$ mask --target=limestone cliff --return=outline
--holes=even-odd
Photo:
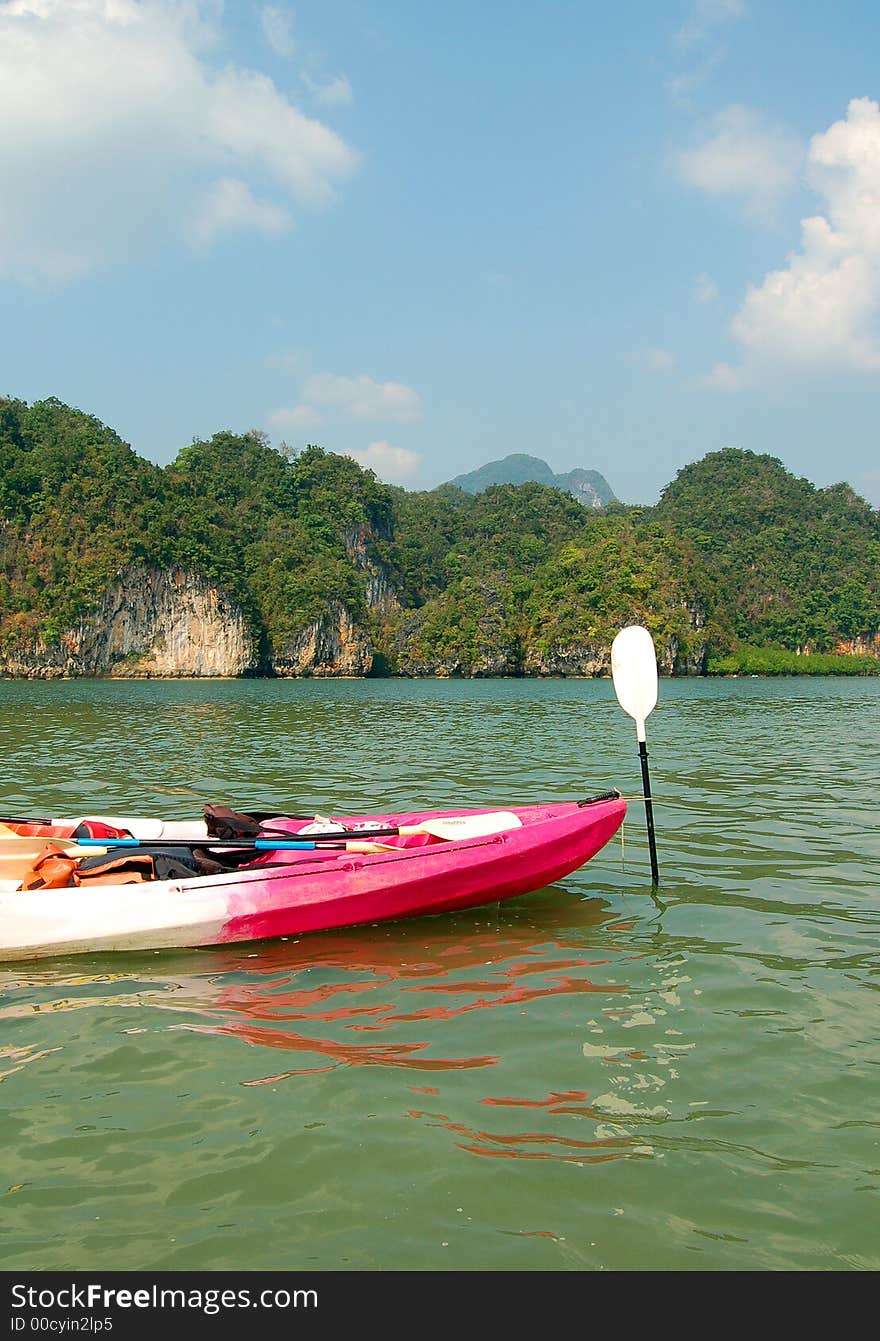
[[[83,676],[113,676],[139,678],[212,677],[238,676],[256,667],[255,644],[241,609],[220,590],[202,578],[177,568],[162,571],[133,566],[111,584],[98,606],[52,644],[38,638],[0,657],[0,675],[30,678],[61,678]]]
[[[294,677],[361,677],[371,674],[376,654],[371,637],[340,600],[328,601],[325,611],[282,646],[271,648],[259,659],[253,635],[241,610],[225,593],[201,577],[178,568],[162,571],[133,566],[111,584],[98,606],[55,643],[36,638],[0,655],[0,676],[28,678],[112,677],[119,678],[174,678],[233,677],[249,673]],[[521,627],[491,585],[480,584],[472,629],[459,645],[437,646],[430,625],[431,608],[404,614],[384,571],[370,559],[364,536],[350,536],[348,542],[367,575],[369,604],[394,628],[394,672],[411,677],[567,676],[588,677],[610,674],[610,640],[575,639],[538,646]],[[661,675],[705,674],[707,651],[701,633],[706,617],[697,602],[686,606],[689,629],[684,639],[674,634],[655,638]],[[870,644],[880,652],[880,639]]]
[[[366,601],[369,608],[383,615],[393,614],[401,609],[400,604],[385,567],[376,557],[372,550],[371,541],[376,537],[367,527],[349,527],[344,534],[344,543],[348,557],[364,575],[366,580]]]
[[[578,641],[567,643],[555,643],[545,652],[530,647],[524,660],[522,673],[528,676],[549,677],[586,677],[609,676],[611,672],[611,638],[602,642]],[[654,635],[659,675],[665,676],[696,676],[705,674],[708,657],[707,643],[698,640],[691,646],[686,646],[676,634],[662,635]]]
[[[850,639],[840,640],[833,648],[834,653],[841,655],[851,655],[880,657],[880,629],[873,634],[861,636]]]
[[[558,638],[547,644],[506,604],[502,595],[490,584],[481,584],[472,591],[472,602],[460,624],[444,624],[441,639],[431,621],[443,610],[442,600],[405,616],[397,625],[394,636],[396,673],[407,676],[460,677],[512,676],[589,678],[611,674],[611,644],[615,630],[628,622],[653,623],[645,613],[622,618],[605,636]],[[659,673],[666,676],[705,675],[709,648],[705,631],[706,613],[699,599],[681,603],[676,619],[680,632],[654,633]]]
[[[516,613],[509,600],[494,582],[465,580],[454,594],[448,593],[418,610],[407,614],[397,621],[393,634],[393,663],[398,674],[414,677],[487,677],[522,674],[522,658]],[[449,600],[455,601],[454,618],[449,619]]]
[[[373,661],[373,649],[371,641],[365,632],[356,626],[344,604],[336,600],[328,602],[326,611],[306,627],[286,646],[274,649],[271,659],[271,669],[274,674],[284,677],[359,677],[369,674]]]
[[[597,471],[578,468],[566,473],[555,474],[545,460],[527,454],[517,453],[488,463],[480,468],[453,478],[449,483],[474,495],[493,485],[533,482],[556,488],[568,493],[583,505],[595,509],[603,508],[616,498],[603,476]]]

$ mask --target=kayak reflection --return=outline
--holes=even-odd
[[[284,1079],[341,1065],[376,1065],[432,1072],[495,1066],[500,1058],[495,1052],[437,1057],[434,1050],[445,1041],[442,1025],[470,1012],[524,1007],[548,997],[596,991],[588,970],[608,962],[609,946],[603,942],[601,957],[588,953],[591,932],[614,921],[614,916],[600,900],[543,903],[534,899],[526,917],[500,909],[491,917],[472,915],[426,923],[371,927],[359,932],[319,933],[297,941],[268,944],[255,958],[241,949],[204,952],[213,964],[211,1002],[204,1002],[201,1019],[183,1027],[235,1037],[256,1047],[314,1056],[326,1064],[281,1069],[243,1082],[247,1085],[274,1084]],[[204,994],[205,980],[190,977],[180,987]],[[424,1025],[426,1032],[413,1040],[412,1025]],[[605,986],[598,990],[616,992],[625,988]]]
[[[589,1163],[648,1151],[634,1131],[608,1126],[608,1115],[581,1089],[541,1089],[542,1067],[523,1069],[520,1049],[546,1048],[546,1077],[559,1074],[554,1056],[583,1055],[583,1021],[617,1012],[628,989],[620,973],[621,953],[631,952],[630,927],[601,900],[563,896],[557,887],[536,893],[517,907],[306,936],[295,940],[143,956],[78,957],[64,965],[11,968],[0,975],[6,1003],[0,1016],[38,1016],[80,1009],[131,1007],[131,1035],[177,1030],[247,1045],[258,1064],[250,1068],[245,1055],[224,1063],[244,1089],[278,1085],[349,1068],[376,1067],[413,1075],[397,1111],[427,1127],[446,1129],[462,1152],[496,1158],[555,1159]],[[443,1073],[489,1070],[499,1078],[460,1107],[465,1095],[442,1080]],[[10,1072],[38,1059],[50,1038],[48,1030],[30,1055],[6,1058]],[[477,1039],[484,1047],[461,1048]]]
[[[19,965],[0,974],[7,1003],[0,1016],[97,1007],[110,1004],[155,1009],[182,1017],[172,1027],[232,1037],[258,1048],[313,1056],[323,1071],[339,1065],[378,1065],[430,1071],[492,1066],[500,1059],[495,1052],[440,1057],[433,1054],[445,1037],[441,1025],[478,1010],[524,1009],[547,998],[596,992],[589,970],[606,963],[615,950],[607,928],[626,929],[601,899],[559,898],[559,890],[544,890],[514,910],[502,907],[451,917],[378,925],[350,931],[316,933],[294,940],[156,954],[146,961],[143,956],[93,956],[60,962],[52,967]],[[246,1084],[263,1084],[316,1069],[315,1064],[242,1081]],[[601,954],[590,943],[601,928]],[[602,993],[622,992],[622,986],[603,985]],[[28,997],[19,1007],[13,1003],[23,991]],[[426,1029],[413,1039],[413,1025]],[[94,990],[106,984],[109,994]]]

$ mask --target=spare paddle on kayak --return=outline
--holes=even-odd
[[[253,839],[179,838],[154,840],[128,837],[108,839],[80,839],[79,848],[90,853],[98,846],[106,850],[115,849],[146,848],[217,849],[236,851],[265,851],[306,850],[313,851],[318,848],[331,848],[344,849],[349,845],[345,842],[333,841],[300,841],[293,839],[275,838]]]
[[[207,848],[265,851],[306,850],[329,847],[357,851],[374,839],[393,836],[427,835],[451,841],[487,836],[521,826],[520,818],[511,812],[494,812],[471,816],[453,816],[424,821],[413,825],[373,827],[366,823],[356,828],[348,828],[333,821],[319,821],[298,831],[272,833],[271,829],[262,830],[265,836],[252,838],[175,838],[154,840],[137,838],[133,836],[95,839],[83,838],[77,840],[81,847],[130,848],[160,845],[164,847]]]
[[[658,885],[659,879],[646,742],[646,720],[657,703],[658,693],[658,674],[655,648],[650,633],[642,626],[632,625],[624,628],[616,636],[612,644],[611,654],[613,683],[618,700],[626,713],[635,719],[639,749],[653,885]]]
[[[362,820],[352,828],[339,821],[320,818],[298,830],[274,829],[268,824],[254,837],[219,837],[202,835],[191,837],[140,837],[131,834],[108,837],[78,837],[74,840],[20,838],[0,836],[0,853],[10,844],[28,844],[32,847],[35,841],[76,844],[89,849],[98,845],[108,848],[148,846],[158,843],[163,846],[201,847],[267,850],[311,850],[318,846],[335,846],[393,836],[428,835],[449,841],[482,837],[520,827],[522,821],[510,810],[469,815],[436,817],[408,825],[378,825]]]
[[[129,833],[111,837],[80,836],[69,838],[17,834],[13,831],[0,829],[0,879],[20,880],[41,857],[51,851],[69,859],[105,855],[116,849],[211,851],[237,854],[293,851],[334,852],[343,851],[358,855],[371,855],[394,848],[374,840],[397,836],[422,835],[448,841],[482,837],[522,826],[519,817],[509,810],[472,815],[439,817],[408,825],[379,825],[360,820],[354,828],[346,828],[342,822],[318,817],[303,829],[303,837],[296,831],[272,832],[271,828],[258,829],[261,837],[137,837]]]

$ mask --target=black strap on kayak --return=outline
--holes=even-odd
[[[577,805],[582,808],[599,802],[616,799],[620,799],[622,794],[619,790],[613,789],[578,801]]]

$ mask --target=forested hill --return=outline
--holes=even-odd
[[[880,514],[845,483],[822,489],[789,473],[774,457],[728,448],[683,469],[662,494],[654,513],[658,521],[694,546],[711,580],[715,603],[724,605],[735,636],[752,643],[827,649],[841,640],[868,640],[880,628]]]
[[[728,449],[681,470],[655,508],[585,508],[566,493],[542,483],[494,485],[475,495],[449,485],[420,494],[384,485],[350,459],[310,447],[296,455],[276,451],[261,435],[224,432],[186,446],[165,469],[147,462],[97,419],[52,399],[34,404],[0,399],[0,659],[23,647],[49,649],[97,609],[109,586],[125,572],[178,569],[213,584],[238,605],[259,651],[253,671],[290,673],[307,635],[318,642],[330,623],[360,641],[372,671],[408,674],[588,674],[606,671],[609,642],[622,624],[637,620],[652,629],[667,672],[702,671],[712,659],[741,656],[753,646],[792,651],[876,651],[880,614],[880,518],[845,485],[822,490],[792,476],[773,458]]]

